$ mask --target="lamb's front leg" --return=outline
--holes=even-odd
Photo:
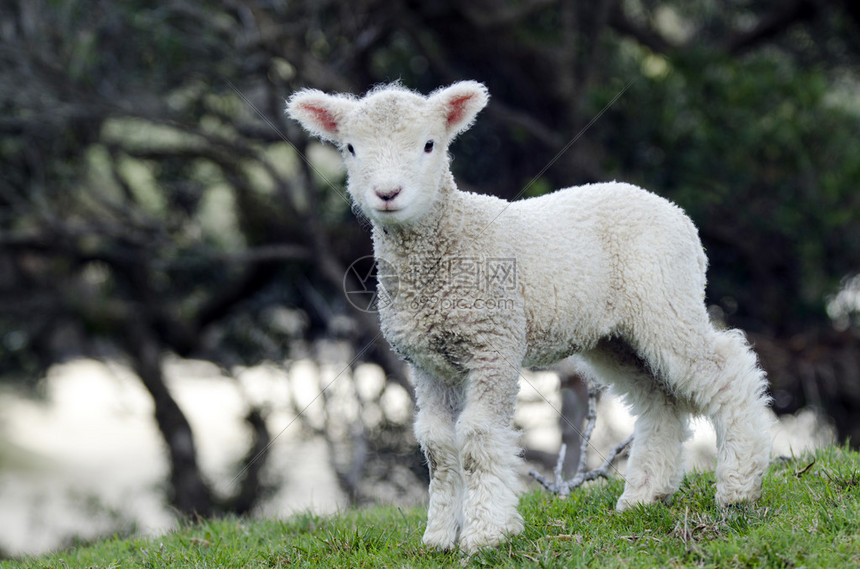
[[[467,388],[466,404],[457,422],[456,432],[466,489],[464,504],[464,525],[460,540],[460,549],[469,555],[483,547],[495,546],[509,536],[520,533],[523,529],[523,520],[517,509],[518,497],[521,487],[517,466],[521,463],[520,450],[517,443],[518,435],[512,424],[518,389],[518,370],[507,369],[483,370],[471,374]]]
[[[413,376],[416,388],[417,415],[414,428],[416,437],[427,459],[430,477],[427,526],[423,538],[424,545],[448,551],[455,547],[463,524],[462,514],[463,486],[459,454],[455,438],[455,421],[462,404],[462,394],[460,386],[450,386],[440,382],[413,367]]]

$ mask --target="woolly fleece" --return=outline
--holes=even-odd
[[[458,190],[449,169],[448,145],[468,127],[490,98],[483,84],[466,80],[424,96],[394,84],[377,88],[362,98],[304,90],[289,98],[287,112],[311,133],[340,147],[348,172],[348,190],[361,212],[372,221],[375,256],[393,266],[400,281],[396,291],[379,290],[390,302],[380,306],[381,330],[396,352],[410,364],[418,408],[414,431],[428,461],[431,481],[425,544],[443,549],[458,547],[467,554],[498,543],[524,529],[517,507],[521,484],[517,472],[520,452],[512,422],[522,366],[543,366],[575,354],[582,373],[623,393],[638,416],[624,491],[617,503],[618,509],[670,498],[679,486],[684,466],[682,447],[690,414],[706,414],[716,427],[718,443],[716,499],[720,506],[758,499],[770,449],[765,377],[741,332],[715,330],[704,306],[706,259],[695,227],[679,207],[654,194],[628,184],[613,182],[564,189],[544,196],[513,202]]]

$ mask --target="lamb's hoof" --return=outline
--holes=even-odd
[[[616,510],[620,512],[627,510],[640,505],[647,505],[660,502],[670,506],[675,493],[669,493],[654,495],[650,494],[642,495],[629,494],[625,492],[618,500],[616,504]]]
[[[506,536],[500,533],[482,534],[478,532],[471,532],[462,536],[459,543],[460,551],[467,556],[471,556],[482,549],[494,547],[504,541]]]
[[[516,513],[505,525],[501,527],[485,523],[475,523],[468,525],[466,529],[461,536],[459,544],[461,552],[470,556],[482,549],[494,547],[514,536],[522,532],[524,528],[524,523],[520,514]]]
[[[456,547],[459,530],[459,526],[447,527],[440,525],[435,527],[428,524],[422,539],[425,546],[442,551],[448,551],[452,550]]]
[[[761,477],[757,480],[754,480],[750,483],[739,485],[717,484],[717,490],[715,500],[719,507],[723,508],[735,505],[755,503],[760,497],[762,492],[762,486]]]
[[[622,512],[642,503],[643,502],[627,496],[623,494],[618,500],[616,504],[616,511]]]

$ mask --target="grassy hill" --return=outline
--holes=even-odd
[[[440,553],[425,549],[421,542],[425,511],[376,508],[349,511],[332,518],[302,515],[283,521],[253,521],[242,519],[207,520],[188,524],[177,531],[156,539],[112,539],[46,556],[2,562],[0,568],[158,568],[417,567],[461,566],[466,567],[715,567],[724,568],[769,567],[860,567],[860,454],[846,448],[830,447],[814,454],[773,462],[765,479],[763,498],[755,505],[718,510],[713,501],[713,473],[692,473],[686,477],[671,506],[655,505],[619,513],[612,508],[624,485],[620,479],[597,484],[562,500],[536,490],[522,498],[520,507],[526,521],[526,532],[509,543],[466,559],[455,553]]]

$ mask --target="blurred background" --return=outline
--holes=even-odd
[[[769,374],[775,410],[817,440],[860,442],[860,5],[850,0],[496,0],[415,2],[410,0],[224,0],[220,1],[0,0],[0,557],[55,548],[106,534],[162,531],[183,515],[281,515],[304,508],[320,511],[373,503],[415,504],[424,501],[426,469],[411,434],[411,390],[402,365],[378,336],[376,315],[353,307],[343,290],[355,286],[347,267],[371,252],[368,227],[351,213],[337,152],[311,140],[283,115],[284,99],[301,87],[358,93],[395,79],[424,93],[461,78],[483,81],[493,97],[473,128],[453,145],[453,168],[462,188],[511,198],[589,182],[620,179],[641,185],[682,205],[698,226],[710,260],[707,302],[714,320],[746,330]],[[575,441],[548,403],[581,422],[583,385],[560,370],[529,374],[518,421],[526,430],[527,459],[551,466],[561,440]]]

